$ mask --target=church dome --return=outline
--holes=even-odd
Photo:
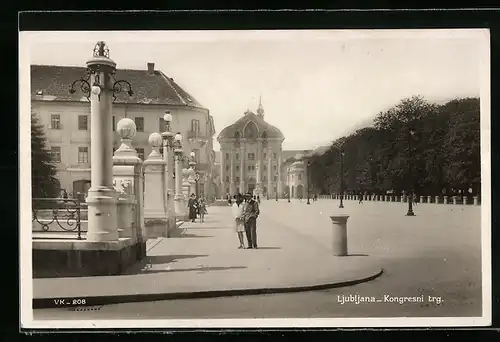
[[[244,116],[231,125],[224,128],[220,133],[217,138],[218,141],[226,139],[238,138],[255,139],[259,138],[284,139],[284,136],[280,130],[274,126],[268,123],[261,117],[248,110],[247,109]]]

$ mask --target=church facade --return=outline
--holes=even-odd
[[[282,144],[285,138],[280,130],[264,120],[264,110],[261,102],[255,114],[248,109],[241,118],[221,131],[217,139],[220,144],[220,191],[221,197],[234,194],[251,192],[255,195],[271,197],[285,197],[285,192],[283,186],[287,172],[283,166],[282,155]]]

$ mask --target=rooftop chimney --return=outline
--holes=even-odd
[[[150,62],[148,63],[147,64],[147,69],[148,67],[147,74],[150,75],[154,75],[154,63]]]

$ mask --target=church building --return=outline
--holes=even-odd
[[[283,186],[287,172],[283,167],[282,156],[282,144],[285,138],[280,130],[264,120],[264,110],[261,101],[255,114],[248,109],[241,118],[221,131],[217,139],[220,144],[220,195],[234,194],[250,192],[261,197],[285,197],[285,192]]]

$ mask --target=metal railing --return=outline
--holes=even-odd
[[[36,223],[40,225],[41,229],[40,233],[45,232],[72,232],[77,234],[76,239],[78,240],[82,240],[81,218],[81,214],[82,204],[80,200],[72,198],[32,198],[32,225]]]

